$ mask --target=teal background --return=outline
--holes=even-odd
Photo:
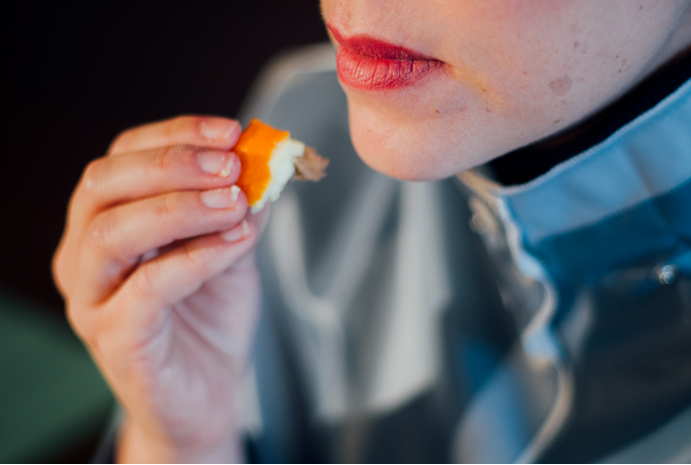
[[[0,287],[0,463],[19,462],[72,462],[89,461],[107,422],[114,404],[111,392],[84,347],[65,322],[56,312],[51,312],[42,306]]]

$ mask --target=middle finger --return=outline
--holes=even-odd
[[[97,215],[88,228],[79,261],[84,279],[80,280],[81,294],[91,301],[97,302],[103,298],[114,288],[136,263],[139,256],[177,241],[232,228],[245,217],[247,210],[246,196],[235,186],[203,191],[174,192],[129,203],[109,209]]]

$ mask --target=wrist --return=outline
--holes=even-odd
[[[126,416],[121,427],[116,448],[116,463],[238,463],[243,461],[243,455],[239,436],[234,429],[216,441],[205,444],[175,444],[164,439],[148,433],[136,420]]]

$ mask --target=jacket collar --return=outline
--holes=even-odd
[[[482,176],[478,170],[467,171],[458,177],[477,196],[484,200],[504,225],[505,231],[514,231],[515,236],[514,259],[526,252],[541,262],[560,286],[573,285],[623,266],[649,261],[680,261],[679,266],[684,269],[691,260],[681,258],[691,247],[691,80],[683,85],[657,105],[617,131],[604,141],[555,167],[545,174],[523,185],[504,187]]]

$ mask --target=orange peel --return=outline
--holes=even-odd
[[[323,176],[323,171],[328,161],[318,156],[314,150],[299,141],[290,138],[290,132],[276,129],[254,118],[243,132],[238,141],[232,150],[239,157],[241,164],[241,173],[236,185],[242,189],[246,196],[249,205],[253,213],[260,211],[268,201],[275,201],[289,180],[296,176],[296,165],[301,166],[307,163],[319,173],[315,176],[305,176],[304,169],[298,170],[298,178],[316,180]]]

